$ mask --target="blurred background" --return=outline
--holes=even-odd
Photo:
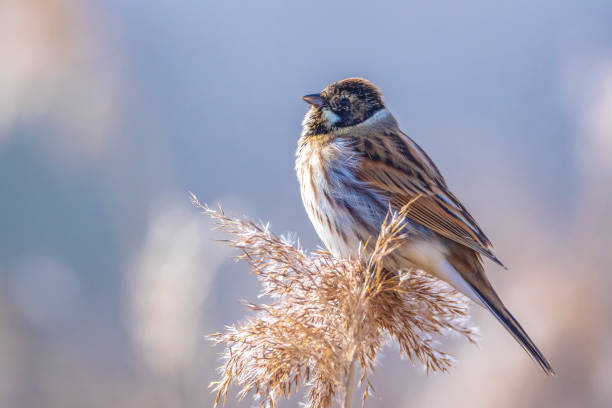
[[[478,348],[457,340],[445,340],[445,348],[458,357],[457,367],[448,375],[430,375],[398,357],[396,347],[387,348],[373,379],[380,396],[369,399],[367,407],[575,407],[609,407],[612,400],[612,276],[609,265],[612,261],[612,3],[608,1],[488,1],[459,2],[261,1],[239,5],[229,2],[147,0],[1,0],[0,5],[0,367],[0,407],[189,407],[213,405],[208,383],[216,379],[219,350],[202,337],[246,316],[239,299],[255,300],[259,287],[243,265],[231,261],[232,252],[216,242],[208,220],[189,204],[188,190],[195,192],[204,203],[222,202],[229,213],[269,221],[276,233],[296,232],[307,249],[320,244],[303,210],[292,162],[306,104],[299,98],[344,77],[365,76],[378,85],[403,129],[431,154],[455,191],[489,235],[509,272],[488,263],[489,275],[508,305],[555,366],[558,376],[547,379],[499,324],[484,311],[474,309],[474,319],[484,335]],[[304,389],[282,407],[297,406]],[[238,404],[233,394],[227,406],[251,406],[251,400]]]

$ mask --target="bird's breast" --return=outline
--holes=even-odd
[[[352,151],[346,141],[337,140],[324,147],[301,146],[297,153],[296,170],[300,184],[303,203],[310,220],[327,249],[335,255],[347,258],[358,256],[360,244],[376,236],[388,208],[384,200],[356,177],[356,171],[359,159]]]

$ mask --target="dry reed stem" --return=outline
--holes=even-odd
[[[362,250],[361,260],[338,259],[323,250],[308,254],[287,239],[272,234],[266,225],[257,224],[249,220],[229,217],[222,211],[200,204],[196,196],[192,194],[194,204],[215,220],[216,228],[230,234],[226,244],[242,251],[238,258],[247,262],[263,287],[261,294],[272,299],[268,304],[247,304],[254,313],[249,319],[226,327],[225,333],[217,333],[209,336],[215,343],[224,345],[223,364],[220,368],[221,380],[210,385],[217,393],[214,406],[226,401],[230,385],[235,382],[240,388],[237,398],[242,399],[250,392],[261,407],[275,407],[279,397],[287,398],[301,383],[307,387],[306,407],[330,408],[335,400],[342,406],[350,402],[352,361],[360,365],[364,402],[374,390],[368,377],[373,373],[376,357],[388,336],[398,341],[401,353],[413,361],[423,363],[427,371],[446,372],[453,363],[452,357],[438,348],[436,337],[453,332],[458,333],[471,342],[475,341],[478,332],[468,324],[466,299],[444,283],[422,272],[413,270],[390,274],[383,270],[383,259],[401,244],[404,219],[410,205],[397,212],[390,212],[371,250]],[[369,249],[369,243],[364,243],[364,248]]]

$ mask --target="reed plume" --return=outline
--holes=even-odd
[[[215,220],[216,228],[229,234],[226,244],[242,251],[238,258],[247,262],[263,287],[261,294],[269,298],[271,303],[247,305],[254,312],[247,320],[227,327],[225,332],[209,336],[214,342],[225,346],[220,381],[210,384],[216,393],[215,406],[226,401],[230,385],[235,382],[240,388],[237,398],[242,399],[250,392],[261,407],[275,407],[280,396],[286,398],[301,385],[307,387],[305,406],[312,408],[329,408],[336,400],[341,407],[351,408],[356,364],[361,368],[360,384],[363,389],[364,402],[374,390],[369,378],[373,372],[377,355],[388,336],[398,341],[401,353],[414,363],[421,362],[429,372],[446,372],[451,366],[454,358],[438,348],[437,337],[454,331],[473,343],[477,336],[476,328],[469,326],[466,299],[444,283],[420,271],[412,270],[390,273],[383,269],[381,260],[401,244],[404,218],[411,205],[388,215],[375,242],[363,242],[362,258],[353,260],[339,259],[322,250],[307,254],[298,244],[270,232],[268,226],[225,215],[222,209],[214,210],[203,204],[192,194],[194,204]]]

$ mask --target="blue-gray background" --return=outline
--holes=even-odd
[[[480,407],[607,407],[612,399],[612,319],[610,293],[612,170],[612,4],[608,1],[411,1],[379,2],[333,1],[275,2],[4,0],[0,4],[0,366],[0,407],[178,407],[211,406],[208,383],[216,378],[217,352],[201,337],[245,316],[239,298],[255,300],[258,287],[243,265],[231,263],[231,253],[215,242],[208,221],[189,204],[188,189],[208,203],[221,202],[229,212],[269,221],[276,233],[295,232],[308,249],[319,243],[303,211],[293,169],[293,156],[306,106],[299,98],[341,78],[364,75],[379,86],[403,129],[431,153],[451,185],[490,236],[509,272],[488,264],[489,274],[504,299],[551,360],[560,375],[546,379],[506,332],[484,312],[476,310],[473,317],[484,333],[479,348],[449,340],[445,347],[458,357],[457,367],[448,375],[428,376],[388,347],[373,380],[380,394],[369,401],[367,407],[453,406]],[[300,395],[282,406],[296,406]]]

